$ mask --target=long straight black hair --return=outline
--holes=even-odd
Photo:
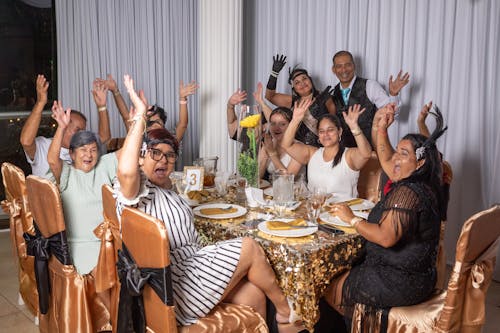
[[[333,123],[337,129],[339,131],[342,127],[339,119],[336,115],[327,113],[321,116],[317,123],[317,131],[319,131],[320,122],[326,119]],[[337,153],[334,158],[332,165],[332,168],[336,166],[336,165],[340,163],[342,156],[345,150],[345,148],[342,142],[340,140],[339,142],[339,149]]]

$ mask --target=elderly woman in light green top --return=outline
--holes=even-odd
[[[99,156],[99,140],[93,132],[87,131],[81,131],[74,134],[71,140],[69,150],[72,161],[71,165],[63,162],[59,157],[62,138],[70,119],[71,109],[64,110],[60,103],[54,102],[52,117],[57,121],[58,126],[48,153],[48,161],[52,174],[60,189],[70,250],[74,265],[80,274],[90,273],[96,265],[99,253],[100,243],[92,231],[102,222],[102,201],[101,188],[103,184],[111,184],[116,175],[117,165],[117,152]]]

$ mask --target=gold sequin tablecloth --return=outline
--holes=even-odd
[[[311,331],[319,318],[319,300],[326,289],[331,279],[351,267],[353,261],[360,254],[362,247],[362,238],[356,234],[335,235],[323,231],[319,231],[313,235],[297,238],[286,238],[270,236],[260,232],[254,228],[247,226],[245,222],[255,218],[255,212],[250,211],[246,216],[236,219],[218,220],[195,217],[195,225],[203,240],[207,244],[237,237],[250,236],[257,240],[262,246],[266,253],[267,257],[276,273],[278,281],[285,294],[293,300],[294,308],[297,313],[301,314],[307,329]]]

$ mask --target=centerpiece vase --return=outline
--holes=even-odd
[[[238,174],[242,177],[246,179],[248,186],[259,188],[259,158],[258,158],[260,143],[262,137],[261,133],[262,129],[261,120],[261,110],[259,105],[246,105],[242,104],[239,108],[238,136],[238,140],[241,144],[241,147],[237,162]]]

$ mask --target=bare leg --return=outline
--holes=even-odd
[[[242,279],[227,295],[224,300],[224,301],[235,304],[242,304],[247,305],[251,307],[256,311],[266,320],[266,297],[264,293],[257,287],[246,279]]]
[[[240,259],[235,271],[222,298],[223,300],[232,291],[246,275],[248,281],[260,289],[269,298],[276,308],[278,321],[287,321],[290,314],[290,310],[285,296],[277,283],[274,271],[268,262],[264,252],[258,243],[254,240],[245,236],[242,241],[242,245]]]
[[[343,308],[340,306],[342,301],[342,293],[343,285],[345,280],[349,274],[349,270],[333,280],[332,281],[329,286],[325,293],[324,297],[328,304],[341,314],[344,315]]]

